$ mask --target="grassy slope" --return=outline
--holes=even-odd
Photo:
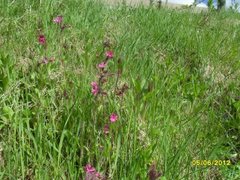
[[[0,3],[0,81],[1,85],[0,104],[0,124],[1,158],[0,177],[13,179],[20,178],[50,179],[55,178],[77,179],[85,176],[83,168],[88,162],[94,165],[97,170],[113,179],[146,179],[149,165],[154,162],[167,179],[239,179],[239,157],[234,156],[239,150],[239,118],[240,109],[239,94],[240,20],[239,14],[229,13],[215,13],[193,14],[187,11],[176,11],[164,9],[117,7],[111,8],[89,1],[24,1],[16,1],[9,3]],[[116,81],[116,76],[110,77],[107,85],[108,97],[92,97],[90,83],[97,80],[97,72],[96,65],[102,61],[104,55],[103,44],[104,39],[109,39],[116,57],[109,63],[109,70],[116,73],[118,57],[122,59],[123,72],[118,84],[128,83],[129,89],[121,100],[112,94],[112,89]],[[229,167],[223,166],[198,167],[190,165],[193,159],[231,159],[235,165]],[[107,137],[103,133],[103,128],[112,112],[117,112],[120,120],[110,125],[110,133]],[[71,26],[62,32],[51,20],[57,15],[63,15],[65,23]],[[47,51],[39,45],[37,38],[40,29],[47,39]],[[38,66],[38,62],[45,56],[55,58],[56,62]]]

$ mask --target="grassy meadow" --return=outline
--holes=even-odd
[[[109,6],[98,1],[84,0],[59,1],[55,0],[44,1],[40,0],[21,0],[17,1],[1,0],[0,5],[0,179],[43,179],[47,179],[126,180],[157,180],[238,180],[240,176],[240,14],[229,11],[223,12],[214,11],[195,13],[186,8],[181,10],[143,6],[131,7],[124,5]]]

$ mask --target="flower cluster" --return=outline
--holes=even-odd
[[[108,63],[109,60],[113,59],[114,55],[113,51],[109,51],[111,50],[105,52],[105,57],[104,61],[99,64],[98,64],[97,68],[98,67],[100,71],[99,80],[98,78],[98,83],[94,81],[91,84],[92,90],[91,88],[91,93],[95,96],[99,95],[99,94],[103,95],[107,94],[106,92],[102,91],[101,85],[108,80],[106,80],[107,76],[107,72],[106,67]],[[113,123],[117,121],[118,119],[118,115],[114,113],[113,112],[110,116],[109,120]],[[109,133],[109,126],[107,125],[105,125],[104,129],[104,133],[107,134]]]
[[[59,26],[62,32],[65,28],[70,27],[68,25],[64,24],[63,23],[63,16],[58,16],[54,18],[53,21],[55,24],[59,25]]]
[[[115,55],[114,51],[111,48],[110,41],[104,43],[104,48],[108,48],[103,54],[104,57],[103,60],[96,64],[98,72],[97,80],[93,80],[90,85],[91,85],[91,93],[97,102],[101,102],[100,100],[104,99],[107,96],[112,97],[112,94],[116,97],[122,96],[128,88],[126,83],[121,87],[120,85],[118,88],[118,81],[122,71],[119,67],[117,73],[109,73],[109,69],[110,64],[114,63]],[[106,117],[107,123],[103,123],[103,126],[101,130],[104,135],[111,137],[113,137],[109,135],[114,132],[111,128],[115,129],[113,124],[117,124],[119,120],[120,115],[114,111],[109,113]],[[41,47],[44,47],[45,53],[45,57],[40,60],[39,64],[47,64],[51,62],[55,62],[55,58],[50,56],[50,58],[46,56],[47,44],[47,39],[44,33],[40,32],[38,36],[38,42]],[[101,180],[105,179],[91,164],[87,164],[84,168],[86,175],[86,180]],[[68,25],[63,24],[63,16],[56,16],[52,21],[52,23],[56,24],[59,29],[60,26],[61,32]],[[110,88],[107,88],[110,83],[108,83],[109,77],[116,76],[115,86],[110,86]],[[64,96],[67,97],[67,93],[68,92],[64,91]],[[118,65],[121,65],[121,61],[118,59]]]
[[[69,27],[65,24],[62,25],[63,20],[63,16],[58,16],[54,18],[53,21],[54,23],[60,25],[60,29],[62,30],[66,27]],[[44,34],[40,33],[42,34],[39,34],[38,39],[39,44],[42,45],[46,45],[46,36],[45,38]]]
[[[45,47],[45,51],[47,48],[47,39],[45,35],[43,34],[45,33],[40,32],[38,36],[38,43],[44,47]],[[64,28],[69,27],[65,24],[63,24],[63,16],[58,16],[53,19],[53,23],[57,24],[60,26],[61,32]],[[50,62],[54,62],[55,60],[55,58],[53,57],[50,58],[46,57],[46,50],[45,52],[45,57],[37,64],[48,64]]]
[[[86,180],[102,180],[104,179],[102,175],[98,172],[96,170],[92,165],[88,164],[87,164],[84,169],[85,169],[86,176]]]
[[[98,68],[104,70],[102,69],[106,68],[108,61],[109,60],[113,58],[113,52],[112,51],[108,51],[105,53],[105,57],[106,56],[104,61],[99,64],[98,63]]]
[[[117,73],[112,73],[111,74],[109,65],[114,63],[115,55],[114,51],[110,49],[111,47],[110,42],[105,40],[104,44],[104,48],[108,48],[104,53],[104,60],[100,61],[101,62],[96,65],[96,67],[98,71],[97,80],[92,81],[90,85],[91,85],[91,93],[95,98],[96,102],[99,103],[99,102],[104,106],[108,100],[109,99],[104,97],[117,97],[121,96],[125,93],[128,88],[127,84],[125,82],[122,87],[118,87],[118,83],[122,70],[120,67],[122,67],[121,62],[122,64],[121,60],[118,60],[118,70]],[[106,136],[111,137],[111,139],[113,139],[114,133],[114,125],[111,125],[117,123],[119,120],[119,116],[120,115],[115,112],[111,112],[108,116],[108,121],[104,125],[102,129],[103,134]],[[86,178],[86,179],[90,180],[91,179],[99,179],[99,173],[95,170],[96,169],[89,164],[85,166]],[[113,87],[110,83],[109,78],[109,77],[113,77],[116,76],[116,80]],[[98,53],[97,55],[98,59],[100,56]],[[101,150],[104,147],[100,145]]]
[[[122,97],[125,93],[127,91],[128,87],[127,83],[122,84],[124,85],[118,86],[118,82],[120,77],[122,73],[122,63],[121,59],[118,59],[117,64],[118,62],[118,68],[117,73],[110,73],[110,68],[108,68],[108,64],[110,64],[114,63],[114,59],[116,58],[114,51],[111,49],[111,45],[110,40],[105,40],[103,44],[104,45],[104,49],[107,48],[104,53],[104,60],[100,61],[96,66],[98,70],[98,78],[96,81],[92,81],[91,84],[91,92],[94,97],[95,95],[95,99],[98,100],[100,99],[100,102],[103,101],[103,105],[105,100],[107,100],[107,98],[98,98],[99,96],[104,97],[106,96],[111,97],[117,96],[118,97]],[[108,136],[110,133],[111,125],[109,125],[115,123],[119,120],[119,116],[117,113],[113,112],[109,114],[108,122],[104,125],[103,129],[103,133]],[[116,76],[116,82],[115,80],[114,86],[111,86],[109,82],[109,77],[113,77],[111,76]],[[98,53],[97,55],[98,59],[100,56]]]

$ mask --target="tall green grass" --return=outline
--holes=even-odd
[[[0,143],[0,178],[5,179],[85,179],[84,167],[89,163],[108,179],[148,179],[150,166],[154,164],[162,179],[240,179],[239,153],[240,149],[240,82],[239,78],[240,58],[240,16],[232,12],[215,12],[193,13],[189,10],[158,9],[154,7],[146,7],[108,6],[96,1],[87,0],[83,1],[6,1],[2,0],[0,4]],[[109,72],[114,73],[119,69],[119,59],[121,60],[122,73],[118,80],[116,74],[109,77],[105,90],[109,95],[94,97],[91,93],[91,82],[98,79],[98,71],[96,67],[104,58],[105,49],[103,43],[106,39],[110,42],[114,57],[108,64]],[[192,166],[192,160],[231,160],[231,166]],[[116,80],[119,87],[125,83],[129,88],[121,98],[114,95],[114,91]],[[51,20],[58,15],[62,15],[64,22],[68,27],[61,32],[58,26]],[[47,45],[46,49],[37,42],[39,33],[46,35]],[[38,65],[45,56],[55,58],[55,62]],[[119,119],[114,123],[109,123],[109,117],[112,112],[118,113]],[[104,124],[110,124],[110,133],[104,136]]]

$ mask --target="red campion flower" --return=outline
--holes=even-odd
[[[57,24],[61,24],[63,19],[63,17],[61,16],[57,16],[57,17],[53,19],[53,22]]]
[[[101,62],[103,63],[98,64],[98,66],[100,69],[104,69],[106,67],[107,63],[105,62]]]
[[[97,83],[98,82],[93,82],[91,83],[92,89],[92,93],[95,97],[99,92],[99,87]]]
[[[91,173],[96,173],[96,169],[92,166],[89,164],[88,163],[85,167],[85,172],[88,173],[93,174]]]
[[[44,35],[39,35],[38,40],[41,45],[44,45],[46,43],[46,39]]]
[[[111,51],[107,51],[105,54],[107,59],[112,59],[113,57],[113,52]]]
[[[110,116],[110,121],[113,122],[117,121],[118,119],[118,115],[114,113],[113,112]]]
[[[106,124],[104,127],[104,133],[105,135],[109,134],[109,129],[110,131],[109,125]]]
[[[84,169],[85,169],[86,175],[86,176],[85,180],[99,180],[103,179],[103,176],[98,172],[96,170],[92,165],[88,164],[87,164]]]

